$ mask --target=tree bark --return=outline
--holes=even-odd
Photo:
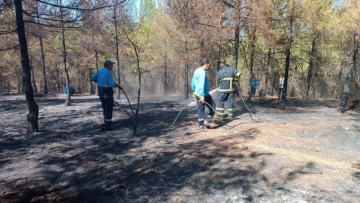
[[[312,44],[310,56],[309,62],[309,66],[307,76],[307,82],[306,97],[308,98],[310,97],[311,81],[313,74],[315,63],[314,63],[316,59],[316,36],[314,36],[312,40]]]
[[[343,114],[346,110],[346,106],[350,96],[351,90],[351,86],[354,75],[354,74],[356,67],[356,63],[358,48],[358,43],[356,38],[356,34],[354,34],[353,41],[353,50],[350,58],[349,59],[347,66],[347,71],[344,85],[339,109]]]
[[[238,53],[240,41],[240,14],[241,10],[240,1],[236,1],[235,6],[235,10],[236,14],[235,21],[234,40],[233,55],[233,65],[236,70],[238,66]]]
[[[46,74],[45,57],[43,46],[43,44],[42,37],[39,37],[39,42],[41,58],[42,74],[42,82],[43,92],[44,94],[48,94],[47,79]]]
[[[240,27],[239,23],[237,23],[235,29],[234,36],[234,40],[233,57],[233,64],[235,65],[233,65],[235,69],[237,69],[238,63],[238,53],[240,41]]]
[[[164,82],[163,80],[164,84],[164,95],[166,96],[168,93],[168,74],[167,59],[167,54],[165,49],[164,64]]]
[[[36,84],[35,76],[33,67],[31,65],[31,75],[32,81],[31,79],[32,83],[33,91],[35,93],[37,93],[37,89]]]
[[[254,71],[255,52],[256,36],[256,29],[254,26],[251,30],[250,41],[250,56],[249,69],[250,73],[249,78],[250,84],[251,82],[251,75]],[[251,83],[249,86],[249,90],[250,94],[249,93],[248,101],[251,101]]]
[[[42,28],[40,24],[40,18],[38,10],[38,6],[36,10],[37,18],[39,24],[38,29],[39,27],[39,35],[38,40],[39,38],[40,55],[41,59],[42,75],[42,90],[44,94],[48,94],[48,90],[47,83],[46,74],[45,57],[43,45],[42,30]]]
[[[88,76],[89,80],[88,93],[90,95],[94,94],[93,93],[93,91],[91,77],[92,75],[91,68],[88,68],[88,70],[89,78]]]
[[[99,67],[99,60],[98,55],[98,51],[95,47],[95,59],[96,73],[98,71]],[[95,95],[98,95],[98,89],[97,84],[96,82],[95,89]]]
[[[271,48],[269,48],[267,55],[267,68],[265,82],[265,89],[268,90],[268,86],[269,88],[268,84],[270,76],[270,72],[271,66],[270,68],[271,60]]]
[[[117,8],[118,0],[116,0],[116,6],[114,8],[114,17],[115,35],[115,55],[117,63],[116,74],[116,80],[119,85],[120,85],[121,80],[120,77],[120,62],[119,45],[118,27],[117,10]],[[116,99],[120,99],[120,89],[116,89]]]
[[[17,31],[20,48],[21,56],[21,61],[23,73],[23,84],[25,92],[26,100],[29,112],[28,111],[27,118],[28,125],[27,129],[28,133],[39,132],[38,123],[38,117],[39,111],[37,103],[35,101],[31,84],[30,62],[28,52],[27,41],[25,31],[24,21],[23,17],[22,0],[15,0],[14,3],[15,7],[16,19]]]
[[[65,33],[63,17],[64,14],[62,8],[60,8],[60,17],[61,31],[62,49],[63,61],[64,69],[66,84],[67,91],[65,104],[63,105],[68,106],[72,105],[71,104],[71,97],[69,85],[70,85],[70,81],[67,64],[67,57],[66,48]],[[62,0],[60,0],[60,7],[62,4]]]
[[[188,42],[186,39],[185,44],[186,60],[184,70],[184,77],[185,89],[184,93],[185,95],[185,99],[188,99],[189,97],[189,67],[188,63],[189,65],[189,59],[188,46]]]
[[[290,67],[291,51],[292,40],[293,30],[294,18],[292,13],[290,13],[289,26],[288,40],[288,44],[286,46],[286,52],[285,50],[286,55],[285,66],[284,85],[281,97],[280,97],[282,102],[286,101],[287,94],[288,90],[288,83]]]
[[[3,93],[3,77],[1,73],[0,74],[0,95],[4,94]]]

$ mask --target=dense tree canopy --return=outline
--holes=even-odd
[[[43,1],[23,0],[23,10],[30,58],[33,69],[33,84],[39,92],[48,93],[62,92],[66,85],[67,69],[69,82],[74,85],[79,93],[95,93],[96,89],[87,79],[96,69],[100,68],[104,59],[108,58],[118,61],[118,81],[129,91],[135,91],[137,87],[137,75],[141,74],[144,87],[144,93],[158,94],[174,92],[183,93],[186,83],[184,76],[185,66],[190,67],[190,74],[199,65],[198,61],[205,56],[212,59],[213,67],[210,71],[212,85],[215,89],[215,73],[218,59],[226,59],[229,64],[238,68],[241,73],[240,87],[246,96],[247,92],[249,72],[254,72],[260,82],[260,88],[268,95],[276,96],[279,74],[287,73],[287,96],[314,98],[341,98],[349,58],[354,50],[353,41],[358,39],[359,21],[359,2],[354,0],[331,1],[327,0],[265,0],[261,1],[249,0],[128,0],[97,0],[63,1],[59,0]],[[3,93],[23,91],[19,47],[16,35],[15,14],[10,1],[1,1],[0,6],[0,87]],[[351,82],[351,99],[357,96],[360,77],[355,69]],[[124,32],[128,34],[138,48],[141,67],[141,73],[136,70],[136,60],[133,49]],[[62,45],[62,35],[65,41],[65,53]],[[66,52],[66,68],[63,58]]]

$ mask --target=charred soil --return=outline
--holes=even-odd
[[[306,100],[290,99],[285,106],[285,110],[280,109],[277,102],[272,99],[256,100],[248,104],[256,122],[251,120],[247,111],[238,100],[236,108],[237,116],[234,120],[215,121],[216,126],[211,129],[199,130],[196,124],[196,108],[185,108],[174,127],[169,128],[179,111],[188,101],[181,101],[176,98],[164,101],[159,97],[147,98],[142,101],[140,111],[140,123],[136,137],[132,136],[133,120],[117,106],[114,110],[114,131],[101,132],[102,114],[99,99],[94,96],[72,96],[72,106],[63,107],[64,97],[36,97],[40,109],[39,126],[41,132],[33,134],[26,134],[26,102],[22,96],[2,96],[0,102],[0,202],[119,202],[123,203],[194,202],[218,203],[261,202],[327,202],[331,203],[360,202],[360,112],[358,108],[350,110],[343,114],[337,111],[338,101],[326,100]],[[124,99],[119,103],[129,109]]]

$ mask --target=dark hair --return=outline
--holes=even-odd
[[[218,64],[226,64],[226,60],[220,60],[219,59]]]
[[[207,58],[205,58],[201,60],[200,63],[202,65],[211,63],[209,62],[211,61]]]

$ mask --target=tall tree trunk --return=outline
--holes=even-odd
[[[7,93],[10,94],[11,88],[10,80],[11,79],[7,78]],[[24,76],[23,75],[23,77],[24,77]]]
[[[69,84],[70,86],[70,81],[68,69],[67,64],[67,57],[66,48],[65,33],[63,17],[63,11],[61,7],[60,9],[60,15],[61,31],[62,49],[63,61],[64,69],[66,84],[67,91],[65,104],[63,105],[68,106],[72,105],[71,104],[71,98],[70,89]],[[62,0],[60,0],[60,6],[62,6]]]
[[[167,54],[165,49],[164,64],[164,82],[163,80],[164,84],[164,95],[167,95],[168,93],[168,74],[167,59]]]
[[[267,55],[267,68],[265,82],[265,88],[267,92],[268,90],[268,86],[269,88],[268,84],[270,76],[270,72],[271,68],[270,66],[271,62],[271,48],[269,48]]]
[[[292,13],[291,12],[290,17],[288,39],[288,44],[287,44],[285,53],[286,53],[285,67],[284,84],[282,94],[280,97],[282,102],[286,101],[287,94],[288,90],[288,83],[290,67],[291,51],[292,40],[293,30],[294,18]]]
[[[223,18],[223,14],[221,11],[219,16],[218,33],[218,60],[219,62],[222,58],[221,57],[222,49],[221,51],[222,43],[222,28]],[[217,71],[219,71],[221,67],[220,68],[220,63],[218,63],[217,66]],[[222,5],[224,4],[221,4],[221,8],[220,10],[222,11],[224,6]],[[216,87],[218,87],[217,80],[216,82]]]
[[[252,29],[251,27],[250,43],[249,47],[250,51],[249,71],[250,71],[249,79],[250,83],[249,85],[249,89],[250,95],[249,93],[248,101],[251,101],[251,75],[254,71],[255,52],[256,36],[256,29],[254,26]]]
[[[233,65],[236,70],[238,66],[238,53],[240,41],[240,27],[239,23],[237,23],[235,28],[234,39],[233,57]]]
[[[16,19],[17,31],[20,48],[21,56],[21,61],[23,73],[23,84],[25,92],[26,100],[29,112],[28,112],[27,116],[28,128],[27,126],[28,133],[39,132],[38,123],[38,117],[39,111],[37,103],[35,101],[31,84],[31,78],[29,58],[28,51],[27,42],[23,17],[22,0],[15,0],[14,3],[15,7]]]
[[[3,93],[3,77],[1,73],[0,74],[0,95],[4,94]]]
[[[36,10],[36,11],[38,23],[39,23],[38,30],[39,28],[39,35],[38,40],[39,38],[40,55],[41,59],[42,75],[42,90],[44,94],[48,94],[48,89],[47,85],[46,72],[45,61],[45,57],[43,45],[42,30],[42,26],[40,24],[40,18],[38,10],[38,6]]]
[[[184,70],[186,71],[184,71],[185,93],[184,91],[185,95],[185,99],[188,99],[189,97],[189,64],[188,66],[189,62],[188,47],[188,41],[185,41],[185,45],[186,59]]]
[[[339,109],[343,114],[346,110],[346,106],[351,92],[351,86],[354,75],[354,74],[356,67],[356,63],[358,48],[358,43],[356,38],[356,34],[355,32],[353,39],[353,50],[350,58],[349,59],[347,66],[347,71],[344,85]]]
[[[291,51],[289,45],[286,49],[285,54],[286,52],[285,66],[284,83],[283,88],[282,95],[280,95],[281,101],[286,101],[288,86],[288,82],[290,66]]]
[[[312,44],[310,56],[309,62],[309,66],[307,76],[307,82],[306,97],[309,98],[310,94],[311,85],[311,81],[313,74],[315,63],[314,63],[316,59],[316,36],[314,36],[312,40]]]
[[[35,93],[37,93],[37,89],[36,84],[35,76],[33,67],[31,65],[31,75],[32,81],[31,79],[32,83],[33,91]]]
[[[115,35],[115,55],[117,63],[116,72],[116,82],[120,85],[121,80],[120,77],[120,62],[119,45],[118,27],[117,10],[118,0],[116,0],[116,6],[114,8],[114,17]],[[120,89],[117,88],[116,91],[116,99],[120,99]]]
[[[236,11],[235,22],[234,39],[233,56],[233,66],[236,70],[238,66],[238,53],[240,41],[240,18],[241,6],[241,2],[239,1],[235,1],[235,13]]]
[[[57,79],[56,82],[57,80],[57,87],[56,85],[57,89],[58,94],[59,93],[61,92],[62,80],[61,75],[59,71],[57,62],[55,60],[55,67]]]
[[[99,60],[98,55],[98,51],[95,47],[95,59],[96,73],[99,69]],[[97,84],[96,82],[95,91],[95,95],[98,95],[98,89]]]
[[[88,72],[89,76],[88,78],[89,78],[88,90],[88,94],[91,95],[93,95],[93,90],[91,78],[92,74],[91,68],[88,68]]]
[[[42,82],[43,92],[44,94],[48,94],[47,80],[46,75],[45,57],[43,46],[43,44],[42,37],[39,37],[39,42],[41,58],[42,74]]]

